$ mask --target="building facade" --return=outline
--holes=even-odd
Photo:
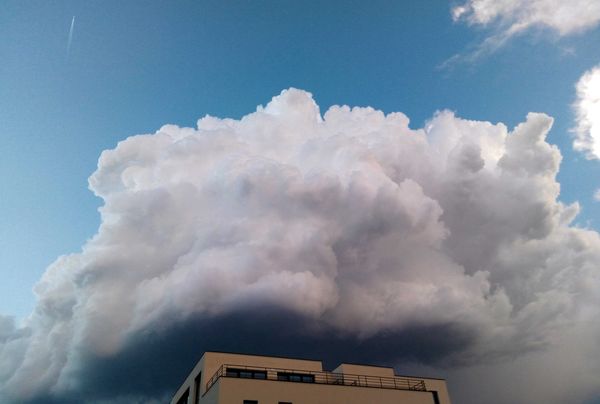
[[[343,363],[332,371],[324,371],[321,361],[217,352],[206,352],[174,395],[170,404],[425,404],[451,404],[445,380],[432,378],[397,376],[392,368],[376,366]]]

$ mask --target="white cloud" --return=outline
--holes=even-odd
[[[493,32],[470,53],[456,55],[441,66],[447,66],[459,60],[472,61],[483,55],[493,52],[503,45],[514,36],[534,28],[550,30],[559,36],[565,36],[575,34],[596,27],[600,22],[600,3],[596,0],[469,0],[452,8],[451,13],[454,21],[463,21],[470,25],[491,28]]]
[[[568,1],[556,0],[467,0],[465,3],[452,9],[452,16],[455,21],[464,20],[469,24],[486,26],[490,24],[498,23],[508,32],[514,34],[532,27],[546,27],[561,35],[567,35],[583,31],[596,26],[600,21],[600,3],[594,0],[572,0]]]
[[[118,357],[127,343],[149,330],[166,330],[191,318],[207,318],[259,304],[281,307],[360,338],[416,326],[449,324],[476,337],[466,347],[456,348],[454,359],[469,363],[509,357],[525,352],[565,349],[565,328],[576,334],[600,314],[597,290],[600,258],[600,238],[597,232],[569,226],[579,210],[577,204],[566,206],[558,201],[559,184],[555,181],[561,158],[558,149],[545,141],[553,119],[543,114],[531,114],[511,132],[502,124],[463,120],[446,111],[437,113],[423,129],[411,130],[403,113],[388,114],[369,108],[331,107],[322,117],[310,94],[292,88],[240,120],[204,117],[196,129],[167,125],[154,134],[133,136],[101,154],[96,172],[90,178],[90,187],[104,202],[99,233],[85,244],[81,253],[61,257],[49,267],[35,289],[39,302],[24,329],[17,329],[10,320],[0,320],[0,362],[0,394],[20,400],[39,394],[77,390],[87,356]],[[575,344],[576,357],[597,354]],[[589,391],[595,384],[575,387]]]
[[[573,106],[576,116],[576,126],[573,130],[576,137],[574,143],[574,149],[585,153],[588,159],[600,159],[600,64],[584,73],[576,85],[577,98]]]
[[[600,202],[600,189],[599,189],[595,192],[594,197],[595,200]]]

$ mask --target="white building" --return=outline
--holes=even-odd
[[[395,375],[393,368],[367,365],[342,364],[332,371],[324,371],[321,361],[216,352],[206,352],[194,368],[171,400],[171,404],[425,404],[451,404],[445,380],[432,378],[399,376]]]

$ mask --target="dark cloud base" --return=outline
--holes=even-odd
[[[454,325],[443,325],[412,327],[408,329],[382,332],[364,339],[349,335],[343,335],[331,328],[288,311],[262,307],[255,308],[214,318],[194,318],[163,331],[148,330],[131,338],[127,347],[114,357],[102,358],[89,355],[82,366],[81,388],[68,395],[38,397],[28,402],[34,404],[82,403],[88,398],[112,400],[118,397],[143,395],[146,399],[167,396],[174,392],[206,350],[287,356],[322,360],[325,369],[332,369],[341,362],[372,363],[392,366],[403,361],[415,361],[429,364],[440,363],[451,354],[461,351],[474,342],[475,334]]]

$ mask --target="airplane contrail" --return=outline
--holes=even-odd
[[[70,28],[68,37],[67,52],[67,59],[69,56],[71,46],[74,28],[75,20],[75,16],[73,16]]]

